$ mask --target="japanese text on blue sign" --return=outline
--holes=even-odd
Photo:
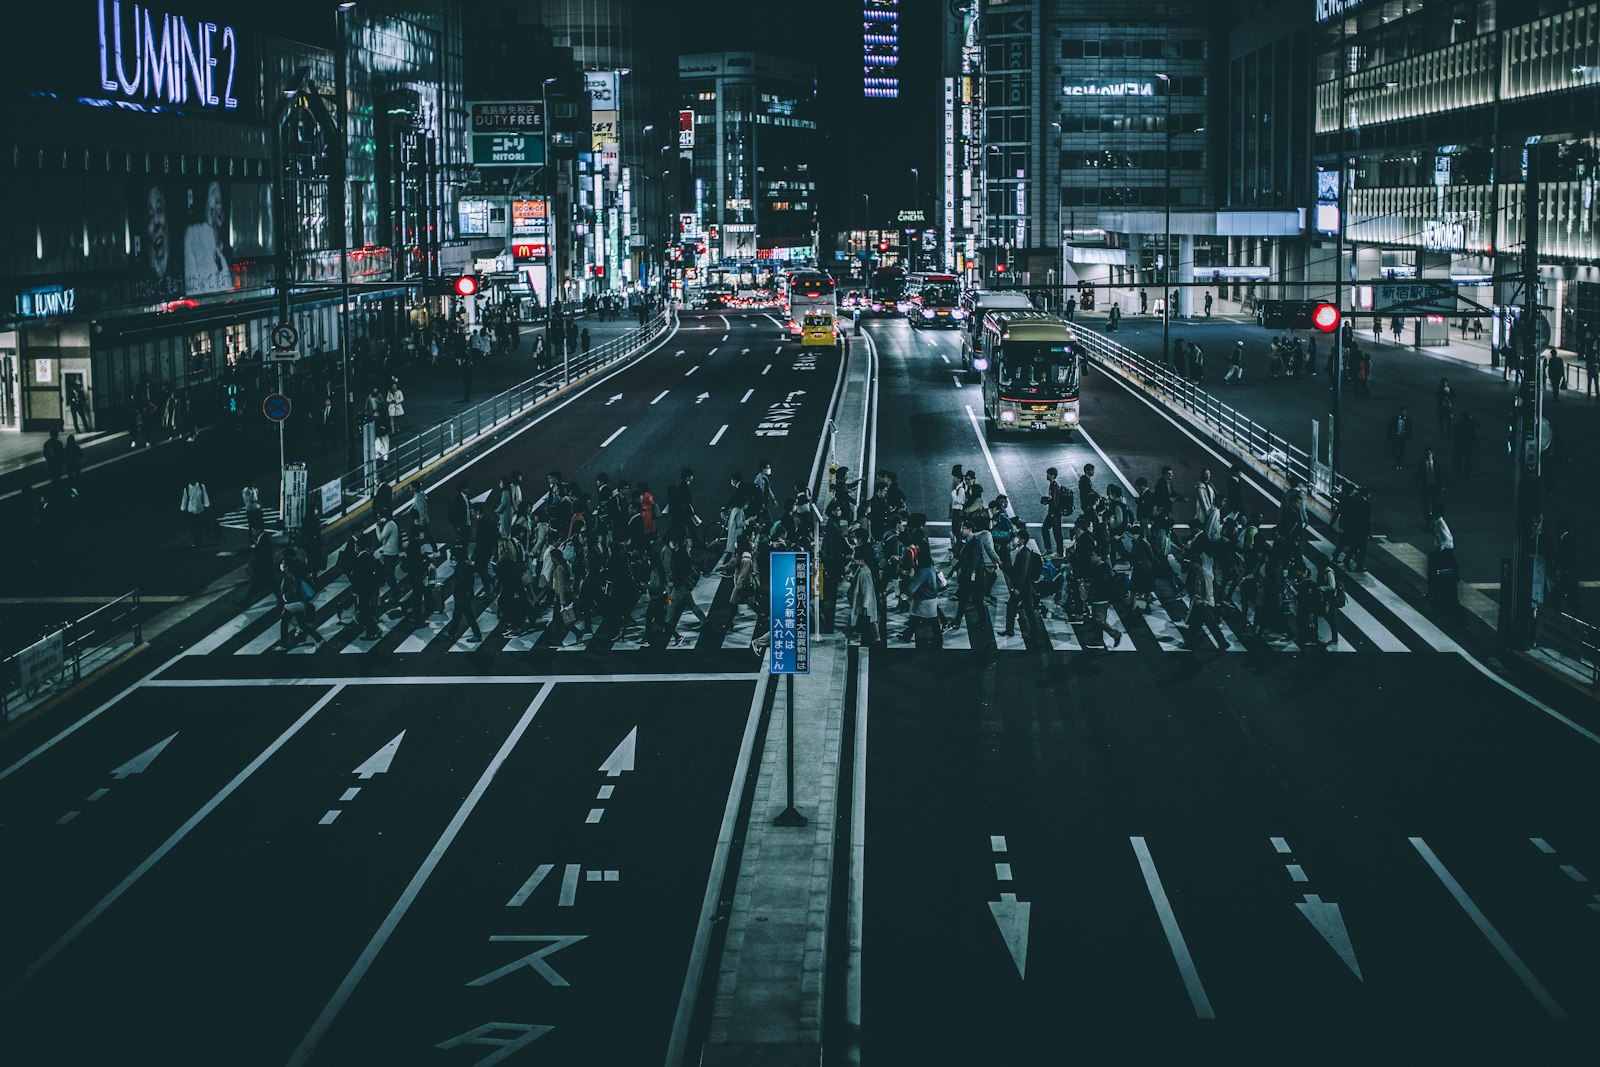
[[[809,674],[809,606],[810,568],[809,553],[780,553],[772,553],[770,560],[770,669],[772,674]]]

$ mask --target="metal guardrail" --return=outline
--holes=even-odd
[[[386,453],[345,473],[341,478],[342,506],[337,512],[323,514],[324,523],[341,517],[366,504],[383,484],[394,485],[522,413],[545,398],[608,365],[630,356],[665,333],[671,324],[671,313],[665,310],[647,325],[604,343],[585,353],[570,356],[563,365],[558,356],[551,368],[391,447]]]
[[[118,655],[143,642],[140,592],[136,589],[76,620],[45,631],[36,642],[0,661],[0,722],[9,722],[115,659]]]
[[[1187,414],[1277,483],[1284,486],[1292,475],[1326,507],[1331,508],[1335,494],[1354,485],[1342,476],[1320,485],[1311,455],[1189,381],[1174,369],[1142,355],[1088,328],[1077,328],[1077,336],[1092,361],[1145,391],[1161,397],[1168,405]]]
[[[1539,644],[1570,657],[1589,672],[1591,688],[1600,688],[1600,627],[1563,611],[1557,611],[1553,621],[1542,618],[1538,626]]]

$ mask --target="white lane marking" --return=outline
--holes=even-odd
[[[613,794],[615,786],[610,785],[605,785],[600,787],[597,795],[597,799],[604,800],[610,798]]]
[[[781,355],[783,350],[781,345],[774,349],[774,355]]]
[[[771,370],[773,365],[769,363],[764,368],[760,374],[765,375]]]
[[[361,787],[350,787],[344,791],[340,798],[340,803],[346,803],[354,799],[361,792]]]
[[[1308,877],[1305,873],[1302,866],[1297,864],[1287,864],[1286,869],[1292,880],[1297,883],[1310,881]]]
[[[1086,429],[1079,425],[1078,432],[1102,460],[1106,468],[1116,477],[1131,501],[1131,497],[1133,481],[1122,471],[1096,443]]]
[[[0,993],[0,1004],[6,1001],[66,948],[92,923],[118,900],[130,888],[174,848],[202,821],[219,806],[318,713],[339,695],[344,686],[336,684],[319,699],[157,848],[137,867],[35,960]]]
[[[204,655],[210,653],[234,636],[245,631],[255,622],[265,617],[276,608],[276,599],[272,597],[264,597],[249,605],[245,610],[192,646],[188,651],[188,655]]]
[[[952,372],[951,377],[953,385],[958,389],[962,387],[962,383],[959,376]]]
[[[298,678],[210,679],[155,679],[142,683],[152,688],[213,688],[220,685],[266,687],[286,686],[367,685],[388,685],[415,686],[464,684],[459,676],[427,676]],[[506,684],[510,685],[637,682],[642,683],[692,681],[745,681],[758,677],[759,671],[732,673],[664,673],[642,674],[568,675],[539,674],[494,676],[477,674],[470,679],[473,685]]]
[[[103,787],[94,791],[85,798],[85,802],[94,802],[110,792],[109,788]]]
[[[596,824],[600,822],[603,816],[605,808],[593,808],[588,811],[586,819],[586,824]]]
[[[752,387],[742,396],[740,403],[746,403],[753,394],[754,390]]]
[[[341,813],[341,809],[329,809],[319,820],[318,825],[329,825],[335,821]]]
[[[718,316],[725,330],[730,332],[731,328],[729,321],[726,316],[722,315]]]
[[[1012,865],[1008,863],[998,863],[994,864],[997,881],[1013,881]]]
[[[1572,865],[1561,865],[1560,869],[1571,878],[1574,882],[1585,883],[1589,880],[1584,874]]]
[[[991,836],[990,840],[991,844],[991,851],[998,853],[1002,853],[1007,851],[1007,846],[1005,836]]]
[[[1271,837],[1270,842],[1278,854],[1290,854],[1292,850],[1284,837]]]
[[[1470,919],[1513,972],[1553,1018],[1565,1018],[1567,1014],[1548,992],[1484,914],[1471,899],[1422,838],[1413,836],[1409,840]]]
[[[699,365],[696,365],[685,372],[685,377],[689,376],[693,374],[699,369]]]
[[[668,395],[671,390],[663,390],[659,395],[650,402],[651,406],[653,406]]]
[[[723,342],[727,342],[729,334],[725,333],[720,340]]]
[[[1216,1018],[1180,929],[1144,838],[1134,836],[1130,840],[1137,856],[1149,892],[1159,916],[1169,944],[1181,973],[1197,1018]]]
[[[1530,838],[1530,842],[1540,851],[1545,854],[1553,854],[1557,851],[1548,844],[1546,840],[1542,838]]]
[[[69,810],[56,821],[56,825],[65,825],[77,817],[82,812],[79,810]]]
[[[718,350],[718,347],[714,346],[708,353],[708,357],[710,356],[714,356]]]
[[[980,447],[991,474],[997,495],[1007,495],[996,464],[972,405],[964,406],[968,414]]]
[[[541,689],[487,767],[369,942],[309,1030],[291,1058],[290,1064],[303,1064],[309,1060],[320,1041],[371,966],[458,834],[494,777],[520,739],[547,698],[554,690],[554,686],[545,685]]]
[[[627,426],[623,425],[615,431],[602,443],[601,447],[607,447],[619,436],[626,430]]]
[[[673,353],[674,357],[680,356],[684,354],[685,350],[680,349]]]
[[[941,359],[947,364],[952,363],[948,355],[944,353],[940,353],[941,355]]]
[[[729,427],[728,424],[723,424],[710,441],[710,445],[716,445],[723,436]]]

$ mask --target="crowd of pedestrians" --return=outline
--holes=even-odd
[[[894,615],[905,612],[896,638],[926,648],[942,646],[944,635],[965,626],[973,650],[995,649],[997,635],[1039,639],[1033,647],[1045,647],[1042,618],[1055,613],[1087,634],[1084,647],[1113,648],[1126,638],[1110,614],[1123,618],[1155,609],[1172,610],[1190,647],[1230,647],[1219,613],[1225,607],[1242,619],[1245,633],[1280,635],[1305,648],[1331,647],[1338,642],[1338,607],[1345,603],[1340,567],[1364,568],[1371,513],[1365,490],[1344,502],[1338,521],[1342,551],[1337,561],[1319,566],[1307,561],[1307,493],[1291,483],[1269,525],[1260,512],[1247,509],[1244,474],[1237,468],[1218,486],[1207,470],[1186,493],[1178,490],[1170,466],[1153,482],[1137,478],[1130,496],[1117,484],[1101,481],[1092,463],[1084,467],[1072,489],[1054,467],[1047,470],[1036,523],[1024,522],[1005,494],[988,495],[973,470],[958,464],[950,470],[950,538],[934,541],[924,512],[910,512],[892,474],[881,474],[858,523],[846,524],[844,539],[851,548],[850,627],[869,643],[886,641]],[[1004,582],[1004,615],[995,589]]]

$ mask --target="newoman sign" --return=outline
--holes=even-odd
[[[96,0],[97,12],[100,86],[108,93],[134,102],[209,107],[232,111],[240,105],[235,93],[239,62],[239,39],[234,27],[206,21],[194,21],[138,4],[123,5],[122,0]]]

